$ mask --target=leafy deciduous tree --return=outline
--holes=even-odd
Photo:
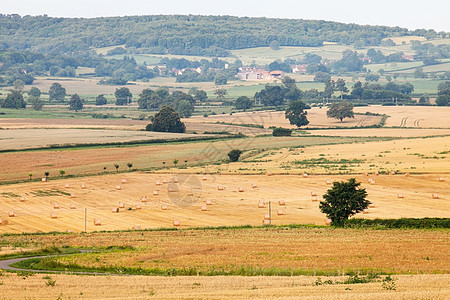
[[[55,100],[61,102],[63,102],[65,98],[66,94],[66,89],[62,87],[62,85],[58,83],[53,83],[50,88],[49,91],[49,100]]]
[[[247,111],[246,110],[252,107],[253,103],[248,97],[244,96],[241,96],[236,99],[235,104],[236,109]]]
[[[332,118],[339,119],[342,124],[344,118],[354,118],[353,107],[353,105],[348,102],[344,101],[340,101],[342,102],[331,104],[327,112],[327,116],[328,118]]]
[[[95,105],[102,106],[100,105],[105,105],[107,104],[107,100],[105,96],[103,95],[105,94],[101,94],[97,96],[95,101]]]
[[[116,105],[120,105],[118,106],[124,105],[128,105],[132,100],[132,94],[128,88],[124,87],[121,88],[117,89],[116,89],[115,93],[116,101]]]
[[[84,103],[84,99],[81,99],[78,94],[73,94],[70,99],[69,102],[69,110],[73,110],[77,111],[83,109]]]
[[[291,125],[295,125],[298,127],[304,126],[309,124],[309,122],[307,119],[307,111],[305,111],[308,107],[304,102],[300,101],[293,101],[295,102],[291,102],[288,108],[285,113],[285,117],[289,120]]]
[[[323,195],[324,201],[320,201],[319,207],[322,212],[326,214],[327,217],[331,219],[333,225],[340,225],[351,216],[368,208],[370,201],[366,200],[367,193],[365,189],[359,188],[360,183],[356,182],[355,178],[350,178],[346,183],[345,181],[339,182],[334,182],[332,187]]]
[[[239,160],[240,156],[242,153],[242,151],[237,149],[234,149],[232,150],[227,154],[231,162],[235,162]]]
[[[183,133],[186,131],[185,124],[181,122],[179,114],[170,106],[165,106],[152,118],[152,122],[146,126],[146,130],[149,131],[164,132]]]
[[[11,93],[7,95],[7,97],[0,101],[0,107],[5,108],[11,108],[15,109],[26,108],[26,103],[20,91],[12,91]]]

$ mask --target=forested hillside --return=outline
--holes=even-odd
[[[85,19],[87,18],[56,18],[45,16],[0,15],[0,50],[10,49],[21,50],[27,49],[35,52],[53,54],[85,52],[94,47],[116,46],[125,44],[128,49],[135,53],[176,54],[185,54],[215,56],[228,56],[228,50],[264,46],[268,46],[275,41],[281,46],[319,46],[326,42],[336,42],[342,44],[358,46],[377,45],[381,44],[383,38],[394,36],[415,35],[432,38],[438,35],[434,30],[421,30],[411,31],[398,27],[374,26],[365,26],[324,21],[216,16],[168,15],[116,17]]]

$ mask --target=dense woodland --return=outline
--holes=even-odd
[[[447,33],[438,33],[433,30],[420,30],[410,31],[404,28],[381,26],[366,26],[316,20],[303,20],[217,16],[172,15],[137,16],[96,18],[56,18],[45,16],[0,15],[0,49],[31,50],[35,52],[52,54],[89,52],[92,47],[100,47],[124,45],[134,53],[177,54],[188,54],[221,57],[229,55],[227,50],[266,46],[270,46],[274,40],[281,46],[321,46],[325,41],[358,47],[381,45],[383,38],[394,36],[414,35],[435,38],[440,35],[445,37]]]

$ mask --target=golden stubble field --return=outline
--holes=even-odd
[[[345,180],[355,176],[367,190],[369,200],[375,204],[375,208],[370,209],[368,214],[359,214],[358,217],[377,218],[426,217],[449,217],[450,207],[450,174],[411,175],[409,178],[402,175],[381,175],[377,176],[349,175],[310,175],[306,178],[300,175],[239,175],[155,174],[135,172],[129,173],[47,181],[0,186],[1,199],[0,218],[8,220],[9,224],[5,226],[0,226],[0,233],[6,233],[62,231],[83,231],[85,224],[85,209],[87,209],[87,231],[132,229],[136,226],[142,229],[148,228],[173,227],[173,220],[179,221],[181,228],[230,225],[261,225],[271,203],[272,223],[277,225],[297,223],[304,224],[325,224],[325,217],[318,208],[321,197],[330,186],[326,181]],[[94,219],[99,219],[102,225],[94,226]],[[113,213],[112,209],[119,207],[123,203],[118,213]],[[368,178],[373,178],[376,184],[368,184]],[[264,201],[264,208],[259,208],[259,201]],[[438,200],[431,197],[434,193],[438,194]],[[286,205],[280,205],[278,200],[284,200]],[[56,218],[51,218],[52,213],[56,213]],[[60,208],[53,208],[56,202]],[[10,212],[14,213],[14,217],[9,217]],[[206,211],[202,211],[202,206],[206,206]],[[162,209],[163,205],[167,206],[167,210]],[[400,193],[403,198],[397,198]],[[87,185],[83,190],[82,184]]]
[[[4,274],[0,279],[2,283],[0,290],[4,298],[37,299],[98,299],[273,299],[340,300],[374,299],[379,300],[391,299],[406,300],[444,300],[450,298],[450,275],[404,275],[396,276],[396,291],[384,290],[381,283],[374,283],[343,285],[329,285],[315,286],[316,277],[301,276],[291,277],[253,277],[231,276],[197,277],[121,276],[92,276],[50,275],[56,282],[54,287],[46,286],[45,274],[38,274],[24,278],[13,274]],[[322,280],[335,280],[336,278],[321,277]],[[337,278],[342,281],[346,278]]]

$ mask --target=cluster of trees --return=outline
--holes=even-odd
[[[139,95],[138,104],[140,109],[151,110],[157,110],[165,106],[169,106],[175,109],[178,114],[182,117],[190,117],[194,111],[196,101],[205,101],[207,98],[206,92],[202,90],[194,89],[190,90],[188,94],[181,91],[175,91],[171,93],[166,89],[160,88],[156,90],[148,89],[144,89]]]
[[[440,83],[438,86],[438,95],[435,101],[437,106],[449,106],[450,104],[450,81],[445,81],[447,82]]]
[[[404,62],[409,61],[403,58],[404,53],[402,52],[398,52],[385,56],[382,52],[381,50],[376,50],[372,48],[369,48],[367,52],[367,56],[371,61],[371,63],[379,64],[379,63],[400,62]]]
[[[32,49],[37,52],[55,54],[81,52],[89,52],[92,47],[101,47],[125,44],[127,51],[134,52],[185,54],[200,55],[225,56],[229,53],[224,49],[236,49],[274,45],[274,40],[278,45],[295,46],[321,46],[324,40],[357,47],[368,45],[380,45],[383,39],[389,36],[416,35],[436,38],[437,34],[434,30],[424,30],[410,31],[404,28],[380,26],[365,26],[333,22],[309,20],[279,19],[222,16],[162,15],[95,18],[53,18],[45,15],[39,16],[0,15],[0,49],[14,49],[19,50]]]
[[[109,81],[105,81],[106,84],[117,84],[121,85],[126,84],[127,81],[135,81],[139,79],[149,79],[154,78],[156,73],[152,70],[143,65],[138,66],[138,65],[133,57],[124,56],[123,59],[117,59],[103,60],[102,63],[98,63],[95,68],[95,75],[100,76],[107,76],[111,77]]]
[[[145,127],[147,131],[163,132],[180,133],[184,133],[186,130],[185,123],[181,122],[179,114],[170,106],[163,106],[160,111],[153,116],[150,123]]]
[[[372,84],[366,83],[362,84],[359,80],[353,86],[351,94],[344,98],[348,99],[371,100],[391,100],[394,98],[401,101],[407,101],[411,100],[411,94],[414,90],[414,86],[410,83],[398,84],[391,82],[384,85],[378,84]]]
[[[416,51],[416,57],[420,59],[428,60],[431,59],[435,59],[450,58],[450,45],[446,44],[434,45],[431,43],[425,43],[423,44],[419,41],[412,41],[411,44],[411,49],[415,51]]]

